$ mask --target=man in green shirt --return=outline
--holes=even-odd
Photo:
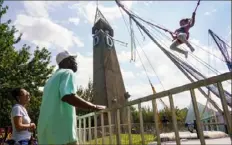
[[[75,107],[86,109],[100,110],[105,109],[105,106],[95,105],[82,99],[76,95],[77,89],[77,82],[75,73],[77,70],[76,56],[71,55],[66,51],[59,53],[56,57],[57,64],[59,65],[59,69],[50,77],[45,86],[43,91],[42,102],[40,108],[40,112],[38,122],[38,144],[78,144],[77,132],[76,119],[76,112]]]

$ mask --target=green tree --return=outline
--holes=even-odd
[[[146,123],[154,123],[154,114],[152,109],[148,106],[146,107],[142,107],[141,109],[143,117],[143,122]],[[135,107],[131,106],[131,109],[130,109],[132,117],[133,123],[139,123],[139,113],[138,109],[137,111]]]
[[[79,86],[77,90],[79,90],[76,92],[78,93],[76,94],[87,101],[92,102],[93,100],[93,81],[89,79],[89,81],[87,86],[85,89],[83,86]]]
[[[146,107],[142,107],[141,111],[142,109],[143,119],[144,123],[154,123],[154,114],[153,109],[148,106]],[[179,109],[177,106],[175,109],[177,121],[180,123],[184,123],[185,121],[185,117],[186,119],[188,109],[187,108]],[[169,108],[165,108],[163,109],[158,112],[159,119],[161,122],[164,116],[168,119],[171,124],[172,120],[172,113],[170,109]],[[133,123],[139,123],[139,114],[138,110],[137,110],[133,107],[131,107],[131,112],[133,120]]]
[[[185,120],[187,113],[187,108],[181,109],[180,110],[177,106],[175,109],[176,118],[178,122],[183,123]],[[170,109],[169,108],[165,108],[159,112],[159,116],[161,121],[163,117],[166,116],[170,123],[171,121],[172,123],[172,113]]]
[[[154,123],[154,116],[153,109],[152,109],[148,106],[143,108],[142,107],[142,111],[144,123]]]
[[[4,22],[1,21],[4,14],[6,14],[8,7],[3,5],[3,0],[0,0],[0,126],[11,125],[10,120],[10,113],[12,106],[14,102],[9,92],[16,87],[22,87],[28,90],[31,94],[33,96],[31,100],[31,105],[28,106],[29,114],[32,118],[32,120],[36,122],[37,120],[39,108],[41,102],[41,98],[42,92],[38,89],[44,86],[45,82],[54,69],[54,66],[49,66],[51,54],[46,48],[41,48],[37,47],[31,55],[30,50],[30,46],[24,44],[22,48],[17,50],[14,46],[14,44],[17,44],[21,39],[22,34],[19,35],[19,37],[14,37],[18,32],[14,26],[10,26],[11,24],[11,20]]]
[[[137,109],[136,111],[136,108],[132,106],[130,108],[132,120],[134,120],[131,122],[135,123],[139,123],[139,113]]]
[[[177,116],[177,120],[182,123],[184,123],[185,122],[188,110],[187,108],[182,108],[184,109],[180,109],[177,113],[178,115]]]
[[[160,110],[158,114],[159,114],[159,119],[161,122],[163,118],[166,117],[166,118],[170,123],[172,120],[172,113],[170,109],[169,108],[165,108],[161,110]]]
[[[93,101],[93,81],[91,80],[90,79],[86,88],[82,87],[84,86],[79,86],[77,90],[77,95],[84,99],[85,100],[91,102]],[[77,115],[79,116],[87,114],[92,112],[92,110],[86,110],[78,108],[77,111]]]

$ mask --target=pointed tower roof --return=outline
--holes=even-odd
[[[95,16],[94,25],[92,29],[92,34],[94,34],[97,32],[95,31],[101,30],[105,32],[108,31],[110,36],[113,37],[114,35],[113,29],[112,28],[109,23],[98,8],[96,8],[96,12]]]
[[[95,25],[99,19],[101,19],[109,25],[110,25],[104,16],[98,8],[96,8],[95,18],[94,23]]]

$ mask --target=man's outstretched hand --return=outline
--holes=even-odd
[[[106,106],[100,105],[96,105],[95,108],[95,110],[99,111],[102,110],[106,109]]]

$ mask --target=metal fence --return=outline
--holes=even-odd
[[[172,114],[172,124],[169,124],[168,128],[172,128],[175,134],[175,138],[176,144],[180,145],[180,140],[179,131],[183,130],[183,125],[179,125],[177,122],[174,105],[173,95],[187,91],[190,93],[196,119],[197,133],[201,143],[203,145],[205,144],[205,139],[203,133],[204,124],[202,125],[196,99],[195,89],[213,84],[217,84],[223,111],[223,116],[226,124],[226,128],[231,138],[232,128],[231,130],[232,124],[231,115],[228,108],[222,84],[223,81],[231,80],[232,72],[228,72],[221,75],[216,76],[203,80],[188,84],[165,91],[161,92],[128,102],[126,104],[112,108],[108,108],[104,110],[97,112],[90,113],[86,115],[80,116],[77,117],[78,129],[77,135],[80,143],[83,144],[118,144],[116,145],[127,144],[131,145],[134,144],[140,144],[144,145],[155,140],[157,141],[157,144],[161,144],[161,139],[160,135],[163,131],[158,122],[158,114],[156,100],[165,97],[169,96],[170,107]],[[143,122],[143,118],[141,106],[141,103],[151,101],[154,114],[154,122],[156,123],[146,124]],[[130,106],[138,104],[139,116],[139,123],[134,125],[131,121],[131,115]],[[120,123],[120,109],[123,108],[127,110],[127,116],[123,119],[127,119],[127,123],[125,124]],[[114,119],[112,116],[113,112],[115,114],[115,124],[112,124],[112,119]],[[137,134],[134,137],[133,134]]]

